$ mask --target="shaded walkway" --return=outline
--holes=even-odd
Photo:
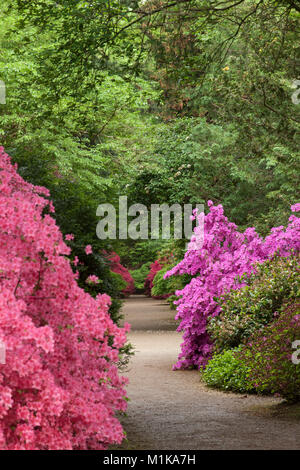
[[[136,350],[136,354],[131,360],[126,374],[130,380],[128,391],[130,401],[127,416],[122,421],[128,436],[128,441],[117,449],[173,450],[232,449],[300,449],[300,416],[287,415],[286,411],[281,415],[272,416],[279,402],[277,399],[229,394],[207,389],[200,381],[198,371],[171,371],[172,365],[176,360],[180,348],[181,336],[175,331],[174,312],[163,302],[139,296],[133,296],[125,302],[123,310],[126,320],[133,325],[129,338]]]

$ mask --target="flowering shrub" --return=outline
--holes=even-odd
[[[281,257],[275,256],[274,258],[256,266],[256,272],[244,277],[240,280],[247,285],[239,289],[232,290],[221,297],[218,302],[221,308],[220,314],[209,321],[207,330],[214,341],[214,350],[219,353],[224,349],[229,349],[237,346],[251,335],[272,321],[279,315],[286,303],[295,303],[300,297],[300,275],[299,256]]]
[[[151,294],[151,291],[153,287],[153,281],[155,276],[163,267],[163,265],[160,260],[156,260],[155,262],[150,265],[150,270],[146,278],[144,285],[145,294],[149,296],[150,298]]]
[[[127,297],[135,292],[134,280],[127,268],[123,266],[120,262],[120,257],[114,251],[109,254],[106,253],[106,256],[110,263],[110,269],[113,273],[120,274],[123,279],[126,283],[126,287],[122,290],[122,293]]]
[[[159,290],[162,292],[156,293],[152,292],[154,285],[154,279],[163,268],[165,274],[167,266],[174,266],[175,262],[174,247],[170,249],[170,245],[166,245],[161,251],[157,252],[158,259],[154,262],[150,264],[150,269],[145,281],[144,286],[144,290],[146,295],[151,296],[158,299],[165,299],[169,297],[172,291],[168,291],[168,287],[166,287],[166,290],[162,289],[163,293],[160,288]],[[169,281],[162,283],[167,285],[176,282],[172,280],[171,282]],[[164,276],[160,276],[161,280]]]
[[[89,247],[84,240],[77,240],[75,236],[65,236],[66,243],[71,250],[69,257],[73,271],[76,275],[77,284],[88,294],[95,298],[100,294],[104,293],[110,296],[111,302],[109,309],[110,318],[118,325],[122,317],[120,310],[122,304],[121,297],[123,295],[121,291],[127,285],[120,276],[110,271],[108,263],[102,249]],[[95,275],[98,279],[98,282],[90,282],[90,275],[93,280]]]
[[[300,340],[300,304],[291,306],[275,321],[266,327],[263,333],[257,332],[251,337],[247,346],[243,346],[235,355],[237,360],[242,364],[246,364],[249,372],[247,378],[248,387],[253,387],[259,392],[266,392],[275,393],[290,401],[295,401],[300,399],[300,364],[293,363],[292,358],[294,351],[292,347],[294,341]]]
[[[299,252],[300,246],[300,219],[294,215],[290,216],[287,228],[280,226],[272,229],[270,234],[264,239],[257,234],[254,228],[248,228],[242,233],[238,231],[236,226],[225,217],[222,205],[214,206],[210,200],[208,204],[210,211],[204,218],[204,241],[201,250],[195,249],[195,241],[200,228],[196,227],[184,259],[180,262],[164,276],[168,277],[178,274],[190,274],[193,278],[190,283],[177,293],[181,297],[177,302],[177,313],[176,318],[181,321],[178,330],[184,332],[179,359],[174,368],[200,367],[205,365],[210,358],[213,347],[213,342],[207,331],[207,325],[208,319],[219,314],[221,308],[215,300],[227,291],[241,287],[245,284],[239,282],[237,278],[254,271],[254,264],[263,262],[277,253],[281,256],[288,256],[293,252]],[[292,211],[300,211],[300,203],[291,207]],[[202,218],[204,214],[196,216]]]
[[[108,314],[110,299],[107,295],[99,295],[94,299],[77,285],[76,278],[66,257],[71,251],[65,244],[61,233],[50,213],[55,211],[52,205],[44,196],[49,197],[48,190],[27,183],[20,177],[2,148],[0,148],[0,341],[6,348],[6,364],[0,364],[0,449],[105,449],[112,443],[121,443],[124,431],[114,413],[126,410],[125,389],[126,379],[119,376],[117,366],[119,349],[125,344],[127,327],[123,329],[117,327]]]

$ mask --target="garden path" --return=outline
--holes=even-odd
[[[123,309],[126,321],[133,326],[128,338],[135,348],[135,355],[131,360],[125,375],[129,376],[130,382],[128,392],[130,399],[127,417],[121,418],[129,439],[116,449],[137,450],[185,450],[222,449],[300,449],[300,407],[288,407],[280,404],[280,399],[225,393],[208,389],[200,380],[198,372],[194,370],[172,371],[172,365],[176,360],[180,348],[181,336],[176,330],[174,314],[164,302],[140,296],[133,296],[126,300]]]

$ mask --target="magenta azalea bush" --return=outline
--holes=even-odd
[[[16,166],[12,166],[9,156],[0,147],[0,343],[6,347],[6,362],[0,364],[0,449],[106,449],[111,443],[120,443],[125,435],[115,413],[126,409],[126,379],[118,375],[119,349],[125,344],[127,325],[122,330],[114,324],[108,314],[110,299],[107,295],[99,295],[94,299],[78,286],[67,256],[71,251],[65,244],[61,233],[50,213],[55,211],[52,205],[44,196],[50,196],[46,189],[29,184],[18,175]]]
[[[272,257],[275,253],[281,256],[288,256],[292,253],[299,252],[300,246],[300,219],[294,215],[290,215],[288,227],[280,226],[272,229],[270,233],[265,239],[258,235],[254,228],[248,228],[242,233],[237,230],[237,226],[228,220],[221,205],[215,206],[208,200],[209,213],[204,216],[204,240],[201,250],[195,250],[195,239],[201,235],[196,232],[201,228],[196,228],[183,260],[165,274],[165,278],[175,275],[189,274],[194,278],[181,290],[175,293],[180,296],[177,302],[177,312],[176,319],[181,321],[177,331],[183,331],[183,342],[178,360],[173,369],[193,367],[200,368],[206,365],[211,356],[213,343],[207,331],[208,318],[219,315],[220,309],[216,299],[231,289],[243,288],[243,282],[238,282],[238,278],[255,270],[255,264],[260,263]],[[290,208],[294,212],[300,211],[300,204],[296,204]],[[203,218],[203,214],[198,214],[197,218]]]

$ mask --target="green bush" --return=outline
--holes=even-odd
[[[149,272],[151,262],[148,262],[144,264],[139,268],[134,270],[130,270],[130,273],[134,279],[135,285],[136,290],[141,292],[144,290],[144,286],[145,280]]]
[[[280,317],[266,328],[263,333],[259,332],[255,333],[250,339],[248,344],[241,347],[235,355],[235,361],[243,368],[247,367],[249,371],[247,375],[247,386],[255,388],[259,392],[277,394],[291,402],[300,400],[300,363],[296,364],[291,358],[295,352],[295,360],[299,359],[295,345],[293,348],[293,343],[300,340],[300,304],[288,307],[286,311],[282,313]]]
[[[177,301],[179,297],[174,294],[170,296],[166,299],[166,300],[169,305],[171,309],[172,310],[176,310],[177,306],[175,303],[176,299]]]
[[[191,280],[191,276],[186,274],[178,276],[173,276],[169,278],[165,279],[164,278],[165,273],[171,269],[174,265],[167,265],[160,270],[155,276],[153,282],[153,287],[151,293],[152,296],[157,297],[161,297],[165,296],[169,294],[174,294],[178,290],[183,289]],[[172,304],[178,297],[176,296],[172,296]]]
[[[127,282],[125,281],[121,275],[121,274],[110,271],[111,279],[111,283],[113,284],[114,288],[114,290],[122,292],[127,286]]]
[[[220,352],[226,349],[231,349],[246,341],[257,330],[262,331],[266,325],[273,321],[276,316],[279,315],[286,305],[297,301],[299,297],[300,287],[299,264],[299,256],[283,257],[276,257],[257,266],[256,273],[247,277],[245,276],[239,280],[247,285],[237,290],[232,290],[219,299],[221,310],[219,316],[212,318],[208,325],[208,331],[215,344],[215,351]]]
[[[117,325],[123,316],[120,310],[122,305],[122,291],[124,284],[120,277],[111,271],[109,263],[93,243],[93,253],[87,255],[85,252],[86,241],[82,244],[72,241],[68,241],[67,244],[71,247],[72,251],[70,259],[74,272],[78,271],[79,275],[78,282],[79,286],[95,298],[100,293],[107,293],[111,298],[111,305],[109,309],[110,316]],[[96,275],[99,279],[99,283],[95,284],[86,282],[89,275]],[[76,255],[79,259],[79,264],[74,266],[74,258]]]
[[[235,352],[240,349],[234,349],[232,350],[227,350],[219,354],[215,354],[202,373],[202,376],[206,384],[211,387],[227,391],[243,392],[248,392],[253,390],[253,387],[249,385],[247,378],[250,371],[249,367],[242,361],[237,358]]]

